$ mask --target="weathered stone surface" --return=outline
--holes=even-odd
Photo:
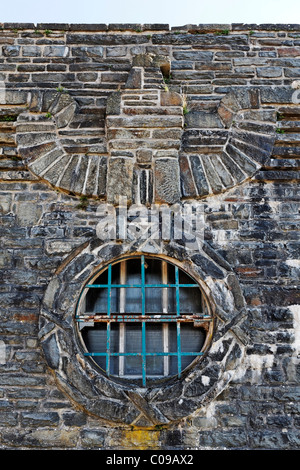
[[[129,158],[121,158],[114,157],[109,160],[108,167],[108,177],[107,194],[107,198],[108,202],[113,203],[118,203],[120,197],[126,197],[128,201],[132,201],[132,190],[133,168],[133,161]]]
[[[139,117],[133,116],[129,117],[108,117],[107,122],[109,126],[114,127],[134,128],[145,127],[153,128],[166,127],[177,127],[182,128],[182,118],[179,116],[160,116],[159,122],[157,117],[147,116],[143,116],[143,122]]]
[[[178,160],[168,159],[157,159],[155,162],[155,199],[160,202],[165,202],[171,204],[178,202],[180,199],[179,169]]]
[[[142,87],[142,72],[141,68],[133,67],[131,70],[126,83],[126,88],[131,89],[141,89]]]
[[[220,116],[216,113],[209,113],[197,110],[191,110],[185,117],[185,122],[187,127],[196,128],[220,128],[224,127],[220,118]]]
[[[180,171],[181,191],[183,196],[186,197],[195,197],[197,194],[192,174],[190,166],[188,157],[181,155],[179,158]]]
[[[193,175],[196,187],[199,195],[201,196],[206,195],[209,193],[209,189],[208,185],[199,156],[194,155],[190,155],[190,161]]]
[[[235,24],[231,25],[188,25],[170,28],[166,25],[90,25],[3,23],[1,32],[0,97],[0,229],[1,240],[0,345],[0,441],[3,449],[131,449],[179,450],[197,449],[290,450],[299,447],[299,347],[297,337],[299,314],[299,190],[299,107],[297,89],[300,65],[298,25]],[[211,346],[179,377],[149,387],[139,388],[107,377],[84,356],[74,319],[76,304],[87,281],[103,264],[139,252],[170,259],[197,277],[208,299],[215,320]],[[115,204],[124,191],[129,203],[139,201],[148,209],[154,201],[161,208],[172,208],[173,201],[203,208],[203,224],[199,229],[198,246],[187,247],[184,240],[141,240],[131,233],[129,240],[106,242],[97,237],[98,210],[109,200]],[[135,88],[128,88],[131,70],[139,70]]]
[[[115,92],[111,94],[110,95],[107,100],[107,105],[106,109],[107,115],[116,115],[120,114],[121,108],[120,110],[121,100],[121,93],[119,92]]]
[[[161,106],[182,106],[183,102],[183,100],[179,93],[172,92],[161,92]]]

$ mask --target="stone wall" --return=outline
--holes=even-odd
[[[171,28],[167,25],[143,25],[3,24],[0,34],[0,215],[1,219],[0,364],[0,448],[5,449],[251,449],[298,449],[300,440],[299,393],[299,136],[300,110],[297,81],[300,77],[300,25],[189,25]],[[134,251],[167,256],[192,266],[206,284],[215,302],[218,322],[210,353],[187,378],[158,391],[123,390],[99,375],[84,361],[75,345],[73,319],[78,292],[97,265]],[[129,203],[168,205],[201,202],[205,221],[203,244],[192,255],[174,240],[141,243],[135,239],[104,243],[97,235],[99,208],[108,202],[115,205],[119,196],[126,196]]]

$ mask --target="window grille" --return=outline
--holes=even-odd
[[[203,354],[207,344],[212,318],[207,301],[198,283],[176,265],[162,259],[142,256],[129,258],[110,265],[84,287],[80,302],[76,314],[80,334],[85,350],[84,354],[92,359],[108,376],[138,381],[144,386],[150,382],[173,376],[181,377],[182,373],[195,359]]]

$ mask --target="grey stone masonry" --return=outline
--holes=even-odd
[[[167,202],[171,204],[180,201],[180,187],[178,158],[183,130],[183,99],[178,93],[168,91],[164,83],[162,73],[158,67],[160,59],[150,54],[143,54],[134,57],[134,65],[131,70],[123,91],[110,96],[107,108],[106,123],[108,149],[110,156],[108,162],[108,189],[107,198],[109,202],[116,203],[120,196],[126,196],[128,200],[137,203]],[[126,165],[128,177],[125,183],[127,187],[120,186],[119,164]],[[164,161],[171,167],[171,178],[167,176],[169,171]],[[167,61],[161,59],[162,65]],[[133,172],[136,176],[133,183]],[[167,181],[166,186],[163,181]],[[142,176],[147,175],[146,179]]]
[[[300,369],[299,223],[300,101],[300,24],[191,24],[171,27],[166,24],[102,24],[10,23],[0,23],[0,339],[0,449],[5,450],[175,450],[298,450],[300,441],[299,385]],[[75,315],[88,283],[106,266],[142,254],[173,263],[198,282],[211,313],[213,327],[201,355],[183,373],[144,388],[109,376],[86,357]],[[188,232],[176,238],[175,219],[178,210],[192,214],[192,241]],[[113,223],[107,227],[101,223],[108,208],[129,227],[125,234],[115,233]],[[157,232],[148,237],[152,211],[157,210]],[[127,205],[119,207],[120,197],[126,198]]]

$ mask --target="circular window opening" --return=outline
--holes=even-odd
[[[166,260],[143,255],[126,259],[110,264],[96,274],[90,282],[85,286],[76,310],[76,318],[79,336],[83,346],[85,356],[89,357],[106,375],[114,379],[130,381],[140,386],[145,386],[174,376],[180,378],[183,372],[189,368],[203,355],[209,344],[213,327],[213,320],[206,296],[196,281],[182,269]]]

